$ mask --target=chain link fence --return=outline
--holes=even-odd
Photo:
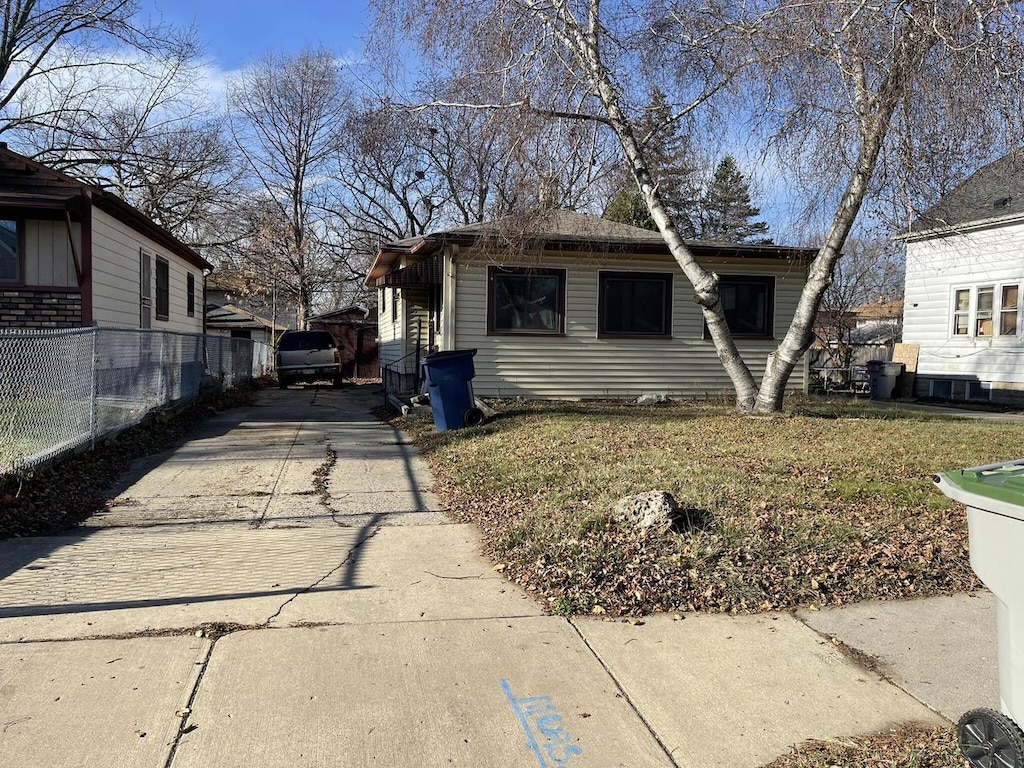
[[[246,339],[137,329],[91,328],[68,331],[0,331],[0,476],[31,467],[139,423],[152,410],[194,402],[204,386],[221,386],[225,389],[264,373],[270,355],[265,344]]]

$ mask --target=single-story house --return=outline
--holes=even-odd
[[[474,391],[478,396],[573,399],[635,397],[646,392],[692,397],[733,391],[707,332],[692,290],[659,233],[569,211],[552,210],[525,222],[508,219],[458,228],[386,244],[379,250],[365,283],[379,289],[378,308],[381,372],[390,391],[414,392],[419,361],[431,351],[476,349]],[[768,356],[791,323],[813,250],[767,245],[694,242],[688,244],[703,265],[719,274],[726,314],[739,348],[756,378],[761,376]],[[808,378],[806,367],[795,372],[789,386],[804,391]]]
[[[379,365],[377,341],[378,326],[375,312],[361,305],[353,305],[313,316],[309,320],[309,329],[320,329],[329,331],[335,340],[341,353],[342,363],[342,376],[349,379],[356,378],[371,379],[379,376]]]
[[[182,242],[112,193],[79,181],[14,152],[0,142],[0,328],[73,328],[93,325],[144,328],[197,333],[203,332],[205,275],[213,266]]]
[[[1024,151],[1016,151],[976,172],[917,219],[901,238],[906,244],[906,268],[903,328],[903,343],[916,346],[918,355],[914,395],[956,400],[1024,403],[1024,345],[1021,291],[1024,286]]]
[[[227,300],[214,291],[209,291],[207,297],[205,306],[206,324],[206,334],[248,339],[274,347],[277,339],[287,330],[283,325],[273,323],[270,319],[265,318]]]

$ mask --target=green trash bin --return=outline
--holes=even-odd
[[[972,568],[997,599],[997,623],[1000,702],[1001,712],[985,708],[970,711],[961,718],[957,729],[961,751],[975,768],[1024,765],[1024,734],[1019,725],[1024,717],[1024,460],[1010,462],[935,475],[934,482],[945,495],[967,506],[970,559]]]

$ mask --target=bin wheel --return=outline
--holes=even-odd
[[[1024,768],[1024,734],[1011,718],[993,709],[983,708],[970,711],[962,716],[957,726],[958,741],[961,751],[974,768]]]
[[[473,407],[466,411],[463,417],[463,422],[466,427],[473,427],[482,425],[484,423],[485,419],[484,413],[479,408]]]

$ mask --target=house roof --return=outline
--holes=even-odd
[[[868,321],[898,319],[903,317],[903,308],[904,304],[903,299],[899,300],[884,302],[876,302],[855,307],[849,312],[859,321]]]
[[[208,327],[222,329],[271,329],[275,331],[281,331],[288,330],[283,326],[272,322],[268,319],[251,313],[240,307],[227,303],[214,302],[206,302],[205,309],[206,323]]]
[[[541,249],[575,252],[608,251],[635,254],[668,254],[669,250],[661,233],[616,222],[592,215],[563,210],[552,210],[530,217],[508,217],[386,243],[381,248],[365,280],[367,286],[378,285],[379,280],[393,270],[403,255],[429,256],[449,244],[472,245],[481,241],[498,246],[504,243]],[[771,245],[740,244],[687,240],[686,244],[698,256],[811,260],[817,250]]]
[[[369,309],[363,305],[355,304],[316,315],[309,318],[310,321],[327,321],[353,315],[358,315],[360,319],[365,319],[369,314]]]
[[[0,207],[11,209],[33,209],[44,208],[73,211],[79,209],[83,198],[90,200],[92,204],[139,232],[199,269],[212,270],[213,266],[187,245],[125,201],[100,187],[83,182],[9,149],[5,143],[0,142]]]
[[[978,170],[914,221],[902,238],[911,240],[943,235],[959,231],[1012,222],[1024,218],[1024,150],[1017,150]]]

